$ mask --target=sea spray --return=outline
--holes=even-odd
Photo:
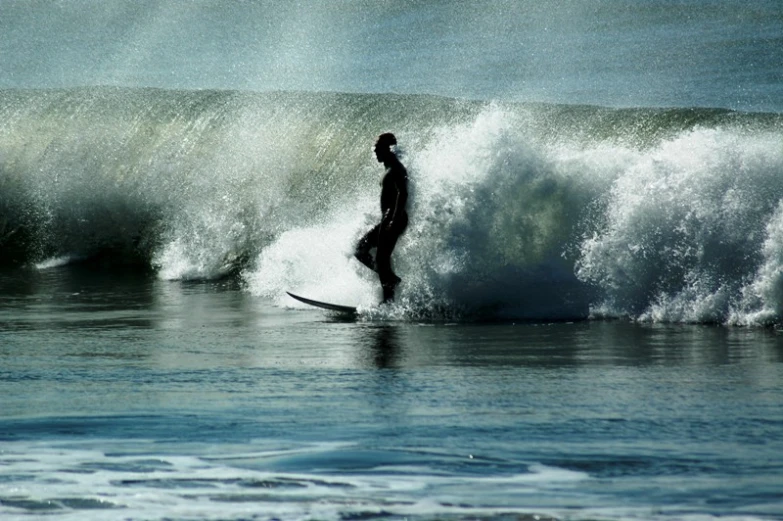
[[[594,229],[594,234],[583,241],[576,271],[580,279],[599,288],[601,301],[594,303],[594,313],[603,316],[629,316],[647,320],[698,322],[723,322],[732,308],[736,309],[744,287],[755,277],[763,258],[762,246],[767,236],[765,229],[783,195],[783,185],[779,175],[783,168],[783,154],[774,146],[781,136],[770,133],[744,133],[731,130],[698,128],[662,142],[657,148],[645,151],[628,163],[623,173],[613,183],[602,211],[607,221]]]
[[[781,201],[772,217],[766,225],[766,235],[761,248],[762,262],[751,281],[742,288],[739,301],[730,307],[728,323],[736,325],[751,325],[760,324],[764,325],[779,324],[783,315],[783,201]]]
[[[377,300],[374,289],[377,276],[353,259],[353,246],[359,238],[358,231],[368,224],[364,217],[370,209],[354,205],[342,208],[319,223],[294,228],[284,232],[261,251],[252,268],[243,274],[251,293],[271,299],[282,305],[295,305],[286,295],[285,291],[300,293],[314,299],[360,306],[372,306]]]
[[[380,218],[378,203],[382,167],[372,158],[371,144],[379,132],[394,131],[406,152],[403,158],[411,177],[410,226],[399,242],[392,262],[403,280],[396,305],[385,315],[409,319],[557,319],[620,317],[654,321],[774,324],[780,321],[781,213],[783,157],[782,116],[709,109],[609,109],[581,106],[474,102],[426,96],[87,88],[69,90],[0,92],[0,232],[4,264],[34,264],[57,258],[78,262],[99,258],[105,266],[134,263],[172,280],[239,277],[249,292],[287,306],[286,289],[369,309],[381,296],[376,276],[351,258],[356,240]]]
[[[440,303],[458,307],[470,315],[499,317],[506,314],[526,318],[575,318],[586,313],[586,302],[575,295],[581,290],[567,259],[562,256],[577,223],[577,216],[568,210],[579,205],[580,194],[570,189],[573,185],[570,172],[557,170],[552,161],[533,145],[535,137],[530,135],[526,121],[531,116],[524,112],[518,114],[497,106],[490,106],[469,123],[440,129],[426,148],[413,156],[410,166],[416,188],[412,209],[412,226],[401,246],[401,268],[412,282],[402,292],[410,297],[423,293],[439,297]],[[559,287],[559,294],[552,294],[552,287]]]

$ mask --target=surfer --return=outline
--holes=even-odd
[[[398,239],[406,229],[408,222],[406,207],[408,196],[408,178],[407,171],[392,149],[397,143],[396,137],[391,133],[384,133],[379,136],[374,146],[374,153],[379,163],[383,163],[386,169],[381,185],[381,195],[380,199],[382,215],[381,221],[361,238],[356,248],[355,257],[366,266],[378,273],[383,290],[383,303],[389,302],[394,299],[396,287],[402,281],[393,271],[391,265],[391,256]],[[371,248],[377,248],[374,260],[370,252]]]

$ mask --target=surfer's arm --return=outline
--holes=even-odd
[[[405,211],[406,206],[408,197],[408,193],[406,183],[404,179],[399,182],[396,201],[392,218],[392,222],[396,219],[400,213]]]
[[[394,206],[387,212],[388,218],[386,219],[386,226],[390,227],[402,211],[404,213],[407,202],[408,194],[405,177],[400,176],[395,179],[394,187],[395,185],[396,195]]]

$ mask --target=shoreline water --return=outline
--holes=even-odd
[[[777,487],[783,428],[783,340],[775,330],[675,324],[644,324],[618,320],[569,323],[462,323],[337,320],[320,311],[279,307],[227,281],[195,282],[165,281],[149,275],[134,278],[65,266],[38,273],[46,280],[10,292],[6,277],[0,307],[0,394],[4,395],[0,419],[0,513],[9,520],[44,515],[52,519],[328,519],[490,519],[525,518],[649,520],[724,518],[771,520],[783,514]]]

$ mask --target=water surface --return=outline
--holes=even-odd
[[[0,415],[0,510],[7,519],[27,519],[45,514],[52,519],[405,519],[548,516],[564,519],[702,519],[713,516],[771,520],[783,516],[779,485],[783,461],[783,341],[775,330],[689,325],[636,324],[625,321],[449,323],[338,318],[323,312],[272,306],[227,282],[191,283],[164,281],[145,275],[114,275],[70,267],[4,274],[0,337],[2,411]]]

